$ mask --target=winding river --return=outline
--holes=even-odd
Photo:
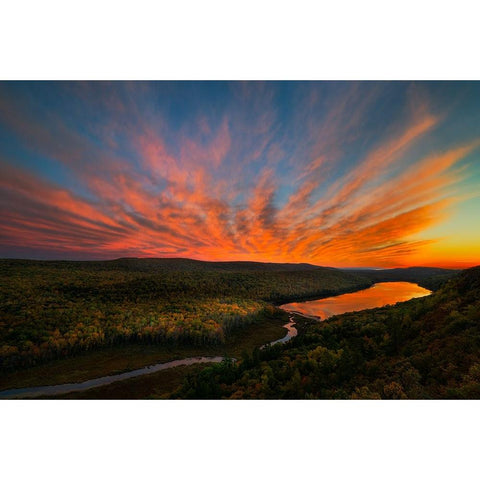
[[[119,374],[105,376],[78,383],[72,383],[46,386],[30,387],[0,391],[0,398],[31,398],[41,396],[59,395],[74,392],[86,390],[97,387],[111,384],[118,381],[125,380],[171,368],[181,366],[191,365],[201,363],[218,363],[223,361],[224,357],[217,356],[215,357],[194,357],[157,364],[126,372]]]
[[[270,342],[266,344],[259,348],[263,349],[268,346],[272,346],[276,344],[288,342],[290,339],[296,336],[298,332],[296,328],[295,329],[295,324],[294,317],[290,315],[289,319],[289,323],[285,324],[283,327],[287,329],[287,334],[283,337],[279,339],[272,342]]]
[[[372,287],[360,291],[306,302],[295,302],[283,305],[279,307],[291,313],[297,313],[306,317],[321,320],[343,313],[378,307],[428,295],[430,291],[412,283],[406,282],[375,283]],[[59,395],[73,392],[82,391],[141,376],[180,366],[184,366],[203,363],[218,363],[224,360],[222,356],[208,357],[200,356],[160,363],[131,371],[97,378],[78,383],[72,383],[46,386],[30,387],[0,391],[0,399],[17,398],[32,398],[43,396]],[[280,343],[285,343],[298,334],[295,324],[294,316],[290,315],[288,323],[283,326],[287,329],[287,333],[284,337],[261,346],[263,348]]]
[[[209,357],[199,356],[161,363],[122,373],[100,377],[82,382],[45,386],[29,387],[0,391],[0,399],[10,399],[33,398],[41,396],[45,396],[60,395],[68,393],[82,391],[97,387],[108,385],[115,382],[129,379],[148,374],[154,373],[171,368],[196,364],[207,363],[221,363],[226,357],[219,356]],[[287,329],[287,334],[283,337],[277,340],[262,346],[261,348],[279,343],[285,343],[293,337],[297,335],[297,330],[294,326],[293,316],[291,316],[288,323],[283,326]]]

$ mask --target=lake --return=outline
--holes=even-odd
[[[323,320],[335,315],[394,304],[412,299],[429,295],[431,291],[411,282],[384,282],[375,284],[369,288],[351,293],[315,300],[303,302],[294,302],[282,305],[281,308],[290,312],[298,312],[307,316],[311,316],[318,317]]]

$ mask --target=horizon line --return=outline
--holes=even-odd
[[[128,256],[124,257],[120,257],[104,259],[69,259],[67,258],[57,259],[13,257],[0,257],[0,261],[11,260],[45,262],[111,262],[121,260],[129,260],[133,259],[140,260],[186,260],[207,263],[247,263],[283,265],[308,265],[323,268],[331,268],[341,270],[387,270],[396,269],[419,268],[436,268],[448,270],[463,270],[480,266],[480,263],[461,267],[459,265],[455,266],[423,265],[397,266],[388,267],[368,266],[350,266],[342,267],[327,265],[319,265],[307,262],[280,262],[264,261],[242,260],[203,260],[187,257],[149,257]],[[459,263],[470,263],[468,262],[456,262]]]

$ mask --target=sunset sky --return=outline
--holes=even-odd
[[[0,82],[0,206],[1,212],[0,257],[43,259],[111,259],[121,257],[186,257],[204,260],[247,260],[277,262],[302,262],[339,267],[389,267],[418,265],[462,268],[480,264],[480,82],[245,82]]]

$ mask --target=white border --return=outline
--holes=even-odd
[[[0,447],[2,454],[2,471],[9,480],[28,478],[63,479],[110,478],[114,479],[151,478],[239,479],[262,478],[269,479],[346,478],[403,480],[407,478],[466,479],[478,477],[478,432],[480,428],[479,403],[473,401],[164,401],[3,401],[0,405],[2,428]]]
[[[77,3],[60,0],[19,0],[1,5],[0,36],[2,55],[0,66],[0,79],[265,79],[379,79],[479,79],[478,44],[478,1],[458,0],[453,3],[427,0],[404,0],[400,2],[386,2],[382,0],[289,1],[247,0],[240,2],[227,2],[223,0],[174,0],[163,1],[85,0]]]

